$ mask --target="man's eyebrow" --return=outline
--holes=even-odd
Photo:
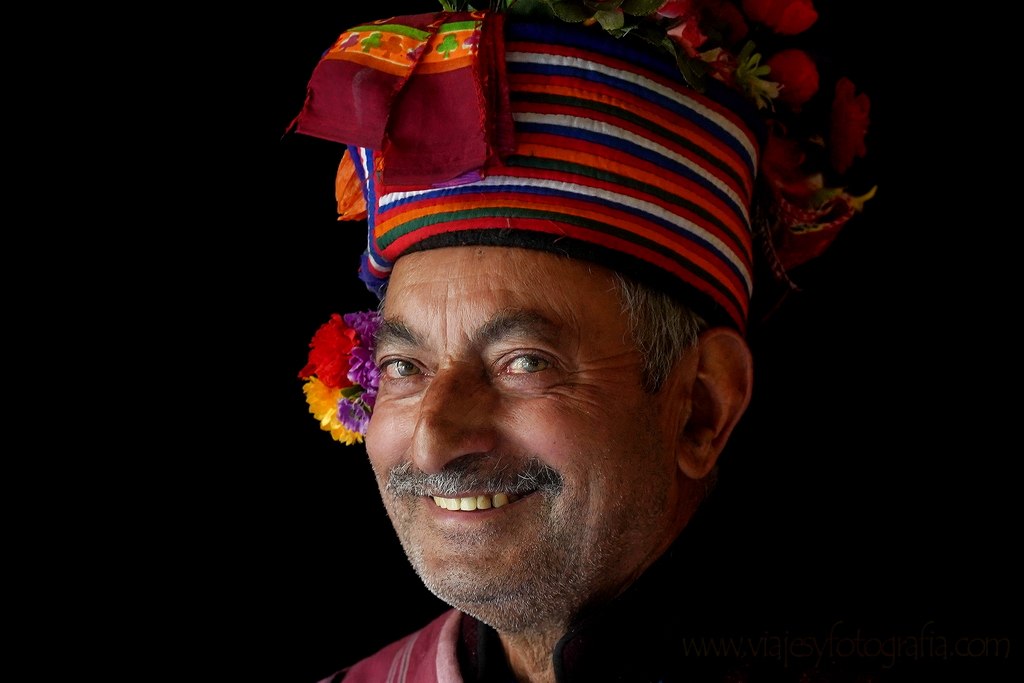
[[[384,320],[377,330],[374,336],[374,343],[376,348],[389,345],[403,345],[416,346],[419,342],[419,338],[407,325],[400,321],[394,320]]]
[[[528,310],[509,310],[500,313],[488,321],[473,334],[473,341],[478,345],[483,346],[515,336],[530,336],[539,338],[544,341],[553,342],[559,337],[562,327],[536,311]]]
[[[516,336],[530,336],[553,344],[561,335],[564,328],[538,312],[529,310],[510,310],[501,312],[483,324],[472,336],[473,344],[481,347]],[[422,338],[400,319],[383,320],[375,335],[374,342],[376,349],[394,345],[412,347],[420,346]]]

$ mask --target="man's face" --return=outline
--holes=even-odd
[[[376,355],[383,373],[366,443],[387,510],[410,561],[429,589],[445,601],[506,632],[564,622],[591,600],[614,596],[661,553],[685,524],[686,479],[677,467],[674,444],[680,406],[641,390],[640,358],[631,341],[614,281],[608,270],[537,251],[494,247],[458,247],[421,252],[400,258],[391,276]]]

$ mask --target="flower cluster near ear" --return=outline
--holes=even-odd
[[[639,38],[673,56],[687,84],[702,92],[711,78],[745,94],[761,111],[769,132],[761,160],[761,177],[771,196],[768,201],[762,200],[755,229],[775,278],[792,287],[787,271],[821,254],[842,227],[876,193],[873,187],[859,195],[848,192],[844,178],[857,159],[866,156],[865,140],[869,125],[870,101],[847,77],[838,78],[828,92],[821,92],[821,78],[815,58],[798,44],[798,38],[816,23],[819,15],[812,0],[489,0],[487,9],[525,16],[544,16],[601,28],[614,36]],[[441,0],[444,9],[458,11],[475,8],[469,0]]]
[[[317,331],[312,338],[307,363],[299,373],[299,377],[306,380],[303,388],[310,411],[320,423],[322,429],[330,432],[334,439],[347,445],[362,443],[379,385],[379,372],[374,361],[374,338],[381,319],[377,311],[364,311],[342,315],[335,313]]]

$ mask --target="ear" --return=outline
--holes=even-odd
[[[753,382],[753,359],[747,343],[741,335],[730,328],[716,327],[702,332],[695,353],[695,371],[690,393],[689,414],[680,426],[677,456],[680,469],[690,479],[702,479],[712,470],[732,431],[749,404]]]

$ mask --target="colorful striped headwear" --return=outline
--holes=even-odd
[[[455,245],[517,246],[553,251],[596,262],[674,294],[712,322],[746,330],[754,281],[756,219],[752,214],[762,151],[772,132],[758,110],[762,93],[744,97],[737,77],[715,78],[703,79],[698,90],[679,68],[685,62],[642,41],[614,37],[594,25],[534,20],[492,11],[435,13],[397,17],[352,28],[341,35],[316,66],[303,108],[293,124],[296,132],[345,143],[347,151],[339,168],[337,188],[341,218],[367,218],[368,244],[359,275],[373,291],[382,294],[394,261],[409,252]],[[858,205],[845,192],[811,207],[788,203],[783,190],[773,193],[782,203],[774,222],[788,210],[786,227],[826,229],[809,251],[819,252]],[[775,257],[772,266],[778,273],[791,264]]]

